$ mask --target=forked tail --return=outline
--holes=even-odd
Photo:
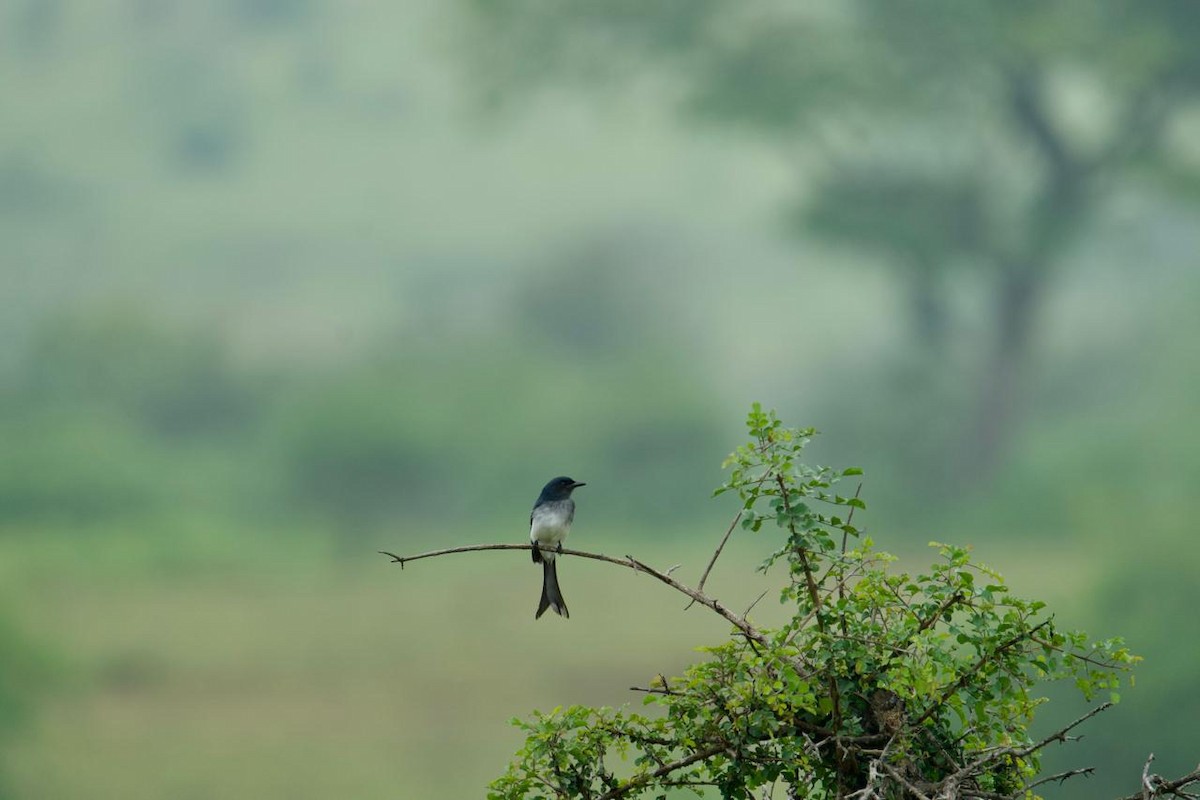
[[[564,618],[569,618],[569,613],[558,584],[556,568],[556,560],[545,558],[543,562],[543,584],[541,596],[535,619],[540,618],[547,609],[551,609]]]

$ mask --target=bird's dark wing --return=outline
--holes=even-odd
[[[542,561],[541,552],[536,542],[533,542],[531,536],[531,543],[533,547],[531,551],[532,559],[533,563],[539,563]],[[533,513],[531,510],[530,519],[530,527],[532,530],[533,518]]]

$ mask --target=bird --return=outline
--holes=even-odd
[[[562,552],[563,542],[569,531],[574,517],[575,503],[571,496],[574,490],[586,484],[565,476],[560,476],[552,479],[544,486],[532,509],[530,517],[530,539],[532,546],[532,561],[543,565],[543,587],[535,619],[539,619],[548,608],[565,618],[569,618],[569,613],[558,584],[555,559]]]

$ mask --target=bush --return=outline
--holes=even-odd
[[[1033,798],[1037,786],[1087,771],[1040,777],[1041,749],[1115,701],[1123,675],[1138,660],[1116,639],[1092,641],[1085,634],[1060,631],[1043,603],[1014,597],[998,574],[974,560],[967,548],[935,543],[939,558],[927,572],[915,576],[890,570],[894,558],[878,550],[852,522],[862,500],[836,492],[837,481],[860,471],[804,466],[799,455],[815,431],[789,429],[756,405],[747,420],[751,439],[729,456],[730,477],[717,492],[735,492],[742,500],[741,529],[775,532],[781,543],[760,567],[781,573],[779,600],[790,609],[791,619],[779,628],[761,627],[703,593],[704,576],[695,590],[635,560],[608,559],[650,574],[726,618],[734,626],[729,641],[703,649],[709,657],[675,678],[658,677],[643,690],[655,716],[607,708],[570,707],[516,722],[528,738],[506,774],[491,784],[491,799],[664,797],[675,789],[712,787],[724,798],[751,798],[756,791],[781,786],[791,798]],[[1028,732],[1048,681],[1072,681],[1087,700],[1105,699],[1078,721],[1036,741]]]

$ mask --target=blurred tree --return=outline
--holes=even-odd
[[[638,296],[637,270],[644,258],[628,235],[587,238],[574,243],[563,252],[555,252],[551,262],[532,275],[515,299],[517,321],[535,340],[549,343],[576,356],[598,357],[634,347],[648,336],[649,318],[641,304],[645,295]]]
[[[728,4],[704,0],[562,4],[538,0],[467,0],[477,32],[468,49],[491,99],[551,83],[622,88],[644,74],[667,76],[682,113],[715,124],[734,126],[771,141],[798,160],[799,187],[807,198],[792,217],[801,229],[874,252],[908,281],[921,342],[937,349],[949,331],[946,284],[950,274],[970,269],[985,282],[988,319],[971,393],[968,429],[960,437],[959,476],[982,475],[996,464],[1014,421],[1040,308],[1074,246],[1100,226],[1104,198],[1134,179],[1178,175],[1181,165],[1167,135],[1171,124],[1200,98],[1200,6],[1189,0],[1036,3],[1001,0],[964,4],[951,0]],[[1177,189],[1175,179],[1157,185]]]
[[[434,489],[451,469],[396,399],[405,395],[404,383],[387,374],[380,376],[371,370],[344,374],[325,391],[316,391],[303,398],[281,424],[287,484],[297,504],[322,514],[335,526],[340,544],[354,546],[364,537],[374,534],[376,525],[402,512],[429,511],[427,498],[438,496]]]
[[[119,311],[49,319],[36,331],[16,383],[16,403],[43,410],[53,406],[68,409],[113,412],[154,436],[169,438],[214,437],[242,432],[256,413],[254,393],[229,362],[224,345],[215,339],[178,330],[166,329],[143,316]]]

